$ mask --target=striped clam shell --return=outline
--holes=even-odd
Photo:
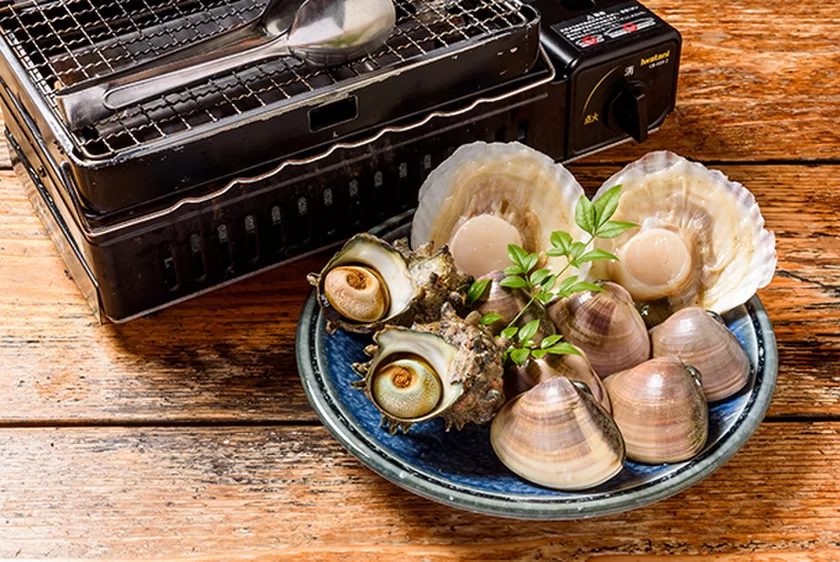
[[[696,370],[687,366],[675,357],[662,357],[650,360],[631,369],[614,374],[606,379],[605,384],[613,406],[613,416],[625,440],[628,458],[639,462],[653,464],[678,462],[690,459],[702,450],[708,437],[708,408]]]
[[[527,391],[541,383],[552,378],[561,376],[585,384],[594,399],[610,414],[611,406],[608,394],[600,378],[594,370],[584,352],[578,348],[581,355],[559,355],[549,354],[539,359],[530,359],[522,366],[515,366],[506,370],[505,375],[505,395],[510,398]]]
[[[551,488],[570,491],[590,488],[608,480],[621,471],[625,456],[624,444],[617,426],[604,409],[584,390],[565,377],[555,377],[542,383],[507,403],[497,415],[491,426],[491,443],[497,456],[510,470],[529,481]]]
[[[596,373],[603,378],[622,370],[630,368],[643,362],[650,358],[650,342],[647,329],[628,292],[620,285],[610,282],[603,282],[601,292],[591,291],[577,293],[566,299],[561,299],[549,307],[549,313],[558,331],[564,336],[564,340],[583,350]]]
[[[650,332],[654,357],[675,356],[700,371],[703,389],[707,400],[711,402],[722,400],[734,395],[747,385],[750,379],[751,369],[749,358],[735,335],[727,329],[725,325],[711,314],[701,308],[689,307],[678,311],[663,323],[654,328]]]

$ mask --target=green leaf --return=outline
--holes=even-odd
[[[608,221],[597,229],[596,236],[603,239],[611,239],[616,237],[630,229],[638,227],[637,224],[629,222],[612,221]]]
[[[551,291],[556,284],[558,277],[556,274],[552,274],[547,277],[540,283],[546,291]]]
[[[541,359],[548,353],[546,350],[540,349],[536,349],[538,350],[533,350],[531,353],[532,357],[536,359]]]
[[[534,320],[528,323],[520,329],[518,337],[521,343],[522,342],[529,340],[534,336],[539,328],[540,322],[539,318]]]
[[[541,343],[540,347],[543,349],[549,348],[561,340],[563,336],[559,334],[556,334],[551,336],[546,337]]]
[[[577,260],[581,263],[597,261],[611,260],[615,261],[619,261],[618,257],[610,253],[600,249],[594,249],[580,256]]]
[[[519,366],[522,366],[527,360],[531,353],[531,350],[527,349],[519,348],[513,350],[510,354],[511,359]]]
[[[617,209],[619,202],[621,186],[617,185],[610,189],[599,197],[593,203],[595,214],[595,220],[596,230],[599,228],[611,218]]]
[[[570,254],[574,259],[578,259],[584,253],[586,249],[586,245],[582,242],[576,242],[572,244],[570,250]]]
[[[570,295],[569,290],[578,280],[578,276],[571,276],[564,279],[557,288],[557,293],[562,297],[566,297]]]
[[[535,298],[544,304],[547,304],[553,300],[555,296],[554,293],[547,291],[541,291],[535,295]]]
[[[471,306],[483,297],[491,281],[489,278],[481,281],[475,281],[470,287],[467,292],[466,305]]]
[[[507,248],[508,252],[508,256],[510,260],[513,264],[518,265],[522,268],[523,272],[527,270],[524,266],[524,260],[528,255],[526,251],[522,248],[514,244],[508,244]]]
[[[550,241],[554,248],[563,251],[558,255],[567,255],[573,240],[572,236],[568,233],[563,231],[556,231],[551,234]]]
[[[519,329],[515,326],[505,328],[500,335],[505,338],[507,339],[511,339],[517,334],[518,330]]]
[[[523,289],[528,287],[528,283],[522,278],[517,276],[508,276],[501,281],[500,284],[503,287],[515,289]]]
[[[569,254],[568,250],[564,249],[563,250],[556,248],[552,248],[546,251],[546,255],[550,257],[565,257]]]
[[[537,264],[539,260],[539,254],[533,253],[527,256],[523,261],[523,265],[526,273],[531,271]]]
[[[572,345],[568,343],[560,343],[545,350],[548,354],[567,355],[581,355],[581,353]]]
[[[535,271],[530,275],[529,279],[532,286],[540,285],[551,275],[551,271],[547,269],[540,269]]]
[[[536,346],[536,342],[532,339],[528,340],[522,344],[522,347],[530,349],[532,349]]]
[[[505,268],[504,272],[509,275],[518,275],[524,273],[524,272],[521,266],[517,265],[512,265]]]
[[[502,319],[502,315],[495,313],[490,313],[486,315],[481,319],[481,325],[487,326]]]
[[[592,202],[583,194],[578,200],[575,211],[575,217],[576,223],[581,229],[590,234],[594,234],[596,229],[595,218],[595,212]]]
[[[600,286],[592,283],[586,282],[580,282],[573,285],[570,289],[570,293],[577,293],[581,292],[588,291],[602,292],[603,290]]]

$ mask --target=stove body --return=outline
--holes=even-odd
[[[411,213],[424,177],[461,144],[477,141],[521,141],[564,162],[633,138],[641,143],[674,109],[681,42],[679,33],[638,3],[612,0],[413,0],[397,0],[399,27],[381,52],[343,67],[318,71],[290,61],[256,65],[165,96],[78,132],[68,129],[54,100],[60,89],[259,16],[261,0],[130,0],[120,4],[97,0],[32,0],[0,9],[0,100],[15,171],[99,321],[126,321],[343,241],[353,234]]]

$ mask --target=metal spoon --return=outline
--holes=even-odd
[[[290,9],[296,4],[287,0],[271,0],[260,18],[226,32],[125,70],[78,83],[60,92],[55,100],[72,130],[80,129],[127,107],[158,97],[168,92],[257,61],[292,55],[316,66],[331,66],[352,60],[379,48],[390,35],[396,22],[396,12],[392,0],[305,0],[296,11]]]

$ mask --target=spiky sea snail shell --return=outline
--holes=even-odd
[[[539,320],[539,329],[532,339],[538,344],[545,338],[556,333],[555,327],[543,304],[536,300],[525,309],[530,300],[530,296],[522,290],[503,287],[500,283],[507,275],[502,271],[495,271],[478,278],[478,281],[485,280],[490,280],[489,286],[483,299],[476,303],[475,309],[485,316],[492,313],[499,314],[502,318],[487,326],[496,336],[517,317],[521,310],[526,309],[517,322],[516,326],[521,327],[534,320]]]
[[[593,265],[592,276],[617,281],[628,290],[636,301],[649,301],[667,298],[674,310],[695,305],[721,314],[742,304],[772,280],[776,265],[775,239],[773,233],[764,229],[764,219],[752,194],[741,185],[728,179],[722,174],[669,152],[652,152],[631,164],[608,180],[595,195],[595,200],[615,185],[622,185],[620,201],[612,220],[632,222],[641,225],[609,240],[596,240],[596,246],[618,256],[619,262],[599,262]]]
[[[550,305],[548,311],[558,330],[564,337],[564,341],[577,346],[583,350],[596,373],[603,378],[615,372],[635,366],[650,358],[650,342],[646,326],[635,307],[628,292],[622,286],[609,282],[599,282],[603,291],[585,291],[560,300]]]
[[[612,415],[624,438],[628,458],[639,462],[653,464],[680,462],[692,458],[702,450],[707,440],[709,427],[707,402],[703,394],[698,372],[674,357],[659,357],[608,377],[605,382],[613,407]]]
[[[499,459],[512,471],[527,480],[550,488],[572,491],[590,488],[609,480],[622,470],[625,454],[624,443],[617,426],[610,416],[588,393],[564,377],[553,377],[509,401],[493,420],[490,437],[492,446]]]
[[[391,432],[406,431],[415,423],[430,420],[439,416],[444,420],[448,429],[453,426],[460,430],[469,422],[480,424],[489,422],[504,403],[502,351],[489,332],[479,325],[480,315],[474,312],[463,320],[458,317],[450,303],[442,305],[439,321],[426,324],[414,324],[411,328],[388,326],[374,335],[374,344],[365,349],[372,360],[352,366],[364,378],[353,385],[364,390],[370,400],[382,414],[382,425]]]
[[[505,370],[505,394],[509,400],[549,379],[562,376],[570,380],[580,382],[586,386],[594,399],[609,413],[611,413],[611,405],[608,394],[600,378],[594,370],[585,354],[581,349],[577,348],[581,355],[572,355],[548,354],[539,359],[530,358],[523,366],[512,365]]]
[[[411,242],[413,249],[431,242],[435,248],[448,244],[459,269],[477,278],[510,265],[507,253],[508,244],[514,243],[529,252],[540,252],[551,248],[550,238],[552,231],[567,231],[578,241],[584,235],[575,222],[575,205],[584,192],[570,172],[547,156],[520,143],[492,143],[476,142],[461,147],[429,175],[420,190],[418,209],[413,219]],[[560,272],[566,264],[566,257],[542,259],[542,264]],[[588,272],[588,263],[577,274],[582,277]]]
[[[317,289],[318,302],[327,321],[327,331],[332,334],[338,327],[351,332],[371,333],[387,325],[410,325],[414,320],[427,321],[437,320],[442,302],[454,301],[463,303],[463,296],[458,290],[469,282],[469,278],[458,271],[446,246],[432,253],[429,246],[414,252],[408,251],[407,242],[398,242],[393,246],[371,234],[363,233],[353,237],[336,253],[319,274],[309,274],[306,279]]]
[[[735,394],[745,387],[750,380],[751,366],[748,356],[738,340],[716,315],[697,307],[688,307],[677,312],[661,324],[654,328],[650,332],[654,357],[675,356],[700,371],[703,390],[708,402],[713,402],[727,398]]]

